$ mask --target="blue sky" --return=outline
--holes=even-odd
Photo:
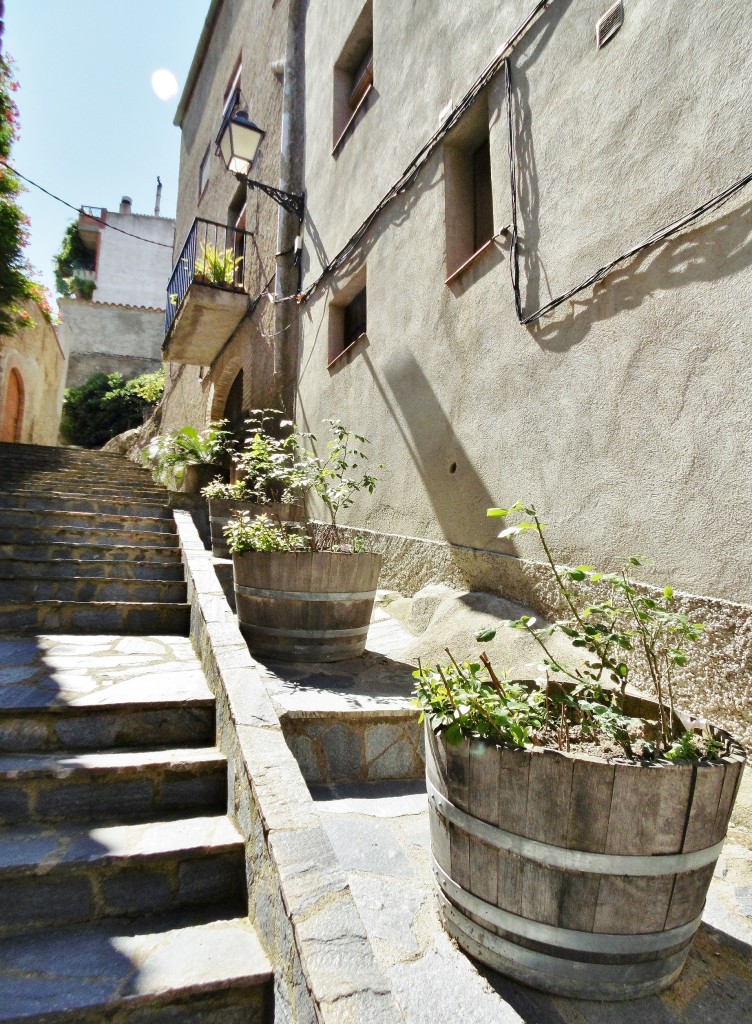
[[[157,174],[163,179],[162,215],[174,216],[179,159],[180,131],[172,125],[176,106],[209,6],[209,0],[131,0],[123,5],[107,0],[6,0],[4,50],[14,58],[20,88],[15,97],[20,110],[21,138],[13,150],[13,163],[21,173],[76,206],[84,204],[117,210],[122,194],[131,196],[135,213],[153,213]],[[59,247],[64,229],[76,214],[30,186],[20,202],[31,219],[31,241],[27,254],[54,295],[51,259]],[[178,82],[179,95],[163,102],[154,94],[150,81],[152,72],[163,67],[173,72]]]

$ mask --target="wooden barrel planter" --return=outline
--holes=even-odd
[[[232,556],[239,626],[252,652],[282,661],[330,662],[356,657],[364,651],[381,565],[381,556],[373,553],[323,552],[253,552]]]
[[[498,971],[532,987],[560,995],[603,1000],[631,999],[661,991],[679,975],[698,927],[715,863],[721,850],[745,760],[744,750],[724,732],[713,730],[717,738],[728,742],[727,754],[714,763],[688,765],[616,763],[550,750],[519,750],[471,740],[453,748],[426,727],[427,779],[433,862],[444,926],[467,953]]]
[[[244,500],[208,498],[212,553],[214,557],[227,559],[231,557],[223,531],[234,511],[247,511],[253,516],[264,513],[274,520],[286,522],[301,522],[304,514],[303,506],[299,505],[275,503],[260,504]]]

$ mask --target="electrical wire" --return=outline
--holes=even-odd
[[[534,7],[487,65],[457,106],[449,114],[438,129],[424,145],[382,199],[334,258],[322,269],[318,277],[301,295],[301,301],[307,301],[325,277],[337,270],[351,257],[381,212],[399,195],[410,187],[429,158],[444,138],[456,125],[472,105],[477,97],[499,71],[509,54],[543,13],[556,0],[539,0]]]
[[[49,191],[45,188],[22,174],[5,160],[0,159],[0,163],[19,178],[48,196],[77,213],[81,213],[81,208],[77,207]],[[88,215],[91,219],[105,227],[120,233],[144,242],[166,248],[173,249],[172,245],[143,237],[119,228],[103,219],[90,214]]]

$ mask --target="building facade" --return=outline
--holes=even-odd
[[[233,383],[243,406],[282,405],[308,430],[334,415],[370,438],[375,459],[388,465],[375,496],[348,511],[350,525],[370,529],[387,556],[382,584],[409,592],[436,580],[469,589],[497,591],[545,608],[548,600],[532,547],[501,539],[485,508],[523,498],[539,507],[560,560],[614,568],[627,553],[643,553],[657,564],[649,583],[669,583],[686,594],[686,608],[710,622],[710,653],[687,688],[702,684],[704,705],[723,721],[751,703],[752,580],[744,539],[752,508],[749,371],[752,153],[741,113],[752,104],[752,50],[733,43],[752,27],[752,8],[738,0],[688,7],[676,0],[657,5],[644,0],[568,0],[448,3],[333,0],[318,4],[214,0],[178,112],[183,138],[176,238],[180,246],[198,215],[229,226],[245,200],[245,305],[239,324],[204,351],[205,364],[173,363],[162,429],[221,417]],[[228,103],[238,102],[266,132],[252,175],[306,195],[301,280],[293,259],[295,220],[257,191],[244,192],[216,155],[213,142]],[[181,318],[191,347],[187,305]]]
[[[10,336],[0,336],[0,441],[47,445],[56,445],[58,438],[67,365],[66,355],[56,328],[47,322],[34,303],[28,301],[22,304],[34,324],[20,329]]]
[[[121,372],[126,379],[160,368],[166,298],[166,284],[170,277],[175,220],[158,216],[159,191],[154,215],[134,214],[129,197],[123,197],[118,212],[89,207],[83,208],[78,219],[78,232],[88,254],[86,266],[76,269],[76,280],[95,286],[88,299],[84,297],[88,292],[79,293],[75,298],[59,298],[61,329],[71,352],[67,386],[80,386],[95,372]]]

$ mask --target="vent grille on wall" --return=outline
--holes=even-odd
[[[618,32],[622,25],[624,20],[624,12],[622,0],[618,0],[599,20],[596,25],[596,41],[598,49],[602,47]]]

